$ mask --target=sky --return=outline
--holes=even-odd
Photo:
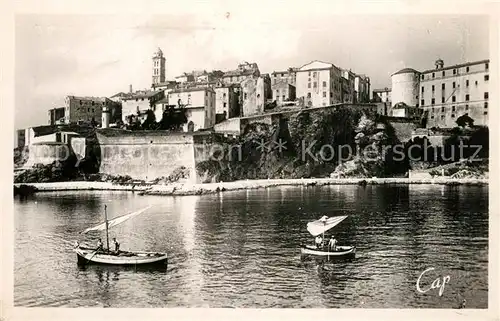
[[[487,16],[473,15],[290,15],[249,15],[220,11],[205,14],[154,15],[17,15],[15,21],[15,129],[48,124],[47,110],[63,106],[66,95],[95,96],[111,96],[120,91],[127,91],[131,84],[134,90],[151,87],[152,56],[159,46],[166,57],[166,78],[171,79],[185,71],[204,69],[233,70],[243,61],[256,62],[262,74],[291,67],[299,67],[313,60],[322,60],[370,77],[372,88],[390,87],[390,74],[406,67],[422,70],[433,68],[435,59],[442,58],[446,65],[489,58],[489,22]]]

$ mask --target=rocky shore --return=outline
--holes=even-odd
[[[106,182],[66,182],[44,183],[34,183],[27,185],[34,188],[36,192],[59,191],[104,190],[117,191],[136,191],[146,195],[198,195],[230,191],[253,189],[283,186],[315,186],[338,185],[363,185],[400,184],[423,184],[446,185],[488,185],[488,179],[462,179],[440,178],[422,179],[400,178],[345,178],[341,179],[331,178],[312,178],[308,179],[286,179],[246,180],[230,182],[210,183],[202,184],[180,183],[161,185],[154,184],[128,185],[123,185]]]

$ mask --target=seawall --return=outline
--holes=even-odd
[[[175,170],[182,167],[187,168],[190,174],[190,180],[194,183],[199,181],[195,166],[195,158],[202,161],[205,157],[205,153],[195,152],[195,148],[204,142],[211,134],[199,133],[173,133],[161,131],[130,131],[110,129],[97,131],[97,137],[100,147],[100,173],[116,176],[123,176],[127,175],[135,179],[151,181],[157,178],[169,176]]]

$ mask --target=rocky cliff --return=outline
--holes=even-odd
[[[252,124],[247,126],[244,133],[236,141],[220,138],[215,142],[220,147],[217,154],[204,161],[198,162],[196,168],[204,182],[228,181],[246,179],[327,177],[333,175],[340,177],[380,177],[404,174],[408,168],[404,161],[395,162],[391,151],[383,152],[384,147],[399,143],[392,126],[381,119],[373,112],[358,109],[340,108],[333,110],[317,110],[313,111],[303,110],[281,120],[273,125],[263,124]]]

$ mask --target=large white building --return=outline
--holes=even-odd
[[[183,127],[184,131],[189,132],[210,128],[215,125],[216,115],[216,95],[214,90],[209,87],[204,87],[202,88],[191,88],[174,90],[168,93],[168,102],[172,105],[185,108],[188,121]]]
[[[401,103],[422,109],[427,118],[427,127],[442,127],[447,128],[456,126],[456,118],[466,114],[473,119],[475,125],[488,125],[489,79],[489,60],[484,60],[453,65],[445,66],[443,60],[439,59],[435,63],[435,68],[420,72],[410,68],[400,70],[392,75],[392,106]]]

